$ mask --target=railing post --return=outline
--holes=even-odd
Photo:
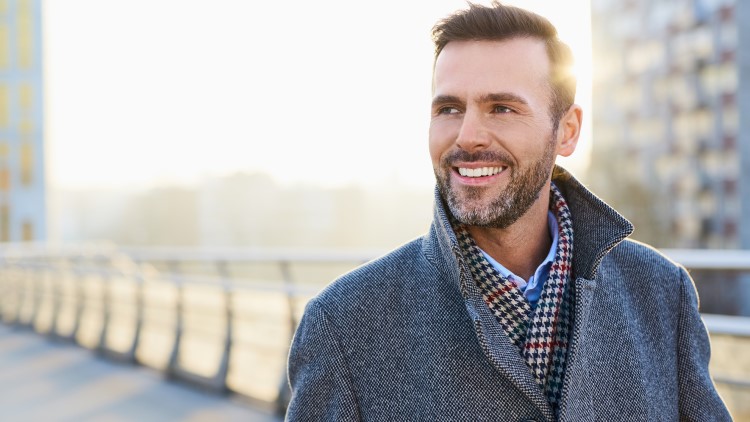
[[[184,327],[183,316],[183,305],[184,285],[183,280],[179,279],[176,282],[177,295],[175,309],[176,314],[175,327],[175,337],[173,347],[169,359],[166,371],[168,377],[175,377],[179,370],[179,356],[181,339]],[[168,265],[172,274],[176,276],[180,276],[180,267],[178,261],[169,261]]]
[[[102,285],[102,293],[101,297],[102,309],[102,328],[100,332],[99,344],[96,350],[100,353],[105,353],[107,349],[107,341],[109,326],[111,319],[111,304],[112,300],[111,295],[111,283],[109,283],[109,279],[110,275],[108,274],[97,265],[98,271]],[[101,257],[97,257],[96,261],[98,265]],[[103,262],[109,262],[106,258]]]
[[[24,284],[23,279],[18,276],[22,274],[21,269],[21,264],[20,259],[14,264],[13,279],[13,284],[16,291],[16,306],[14,310],[14,314],[9,321],[11,324],[17,325],[20,323],[21,309],[27,294]]]
[[[290,334],[289,338],[290,342],[296,329],[296,319],[294,315],[295,308],[293,299],[294,285],[289,261],[284,260],[279,263],[281,271],[284,287],[285,296],[289,313],[288,316],[288,325]]]
[[[290,345],[296,329],[296,324],[294,300],[293,296],[294,288],[293,279],[291,271],[290,262],[285,259],[279,262],[284,288],[284,293],[286,298],[288,313],[288,318],[289,338],[287,344]],[[276,403],[276,409],[279,414],[285,414],[291,395],[291,391],[288,382],[287,369],[287,365],[284,363],[281,379],[279,385]],[[289,351],[289,347],[286,347],[285,362]]]
[[[6,276],[8,268],[8,261],[2,256],[2,252],[0,249],[0,323],[5,322],[5,310],[8,298],[10,297],[9,290],[9,284]]]
[[[52,292],[53,296],[52,301],[52,320],[51,322],[49,336],[53,338],[58,338],[58,327],[59,323],[58,320],[60,311],[62,307],[62,298],[63,294],[62,283],[57,275],[60,273],[60,267],[59,262],[56,258],[54,265],[50,265],[50,268],[54,271],[55,275],[52,279]]]
[[[2,310],[2,319],[4,323],[12,324],[16,322],[15,317],[17,317],[17,310],[20,306],[22,298],[22,292],[19,283],[15,276],[16,270],[10,260],[6,259],[4,261],[3,278],[6,291],[4,301],[5,303]]]
[[[71,272],[75,279],[74,283],[75,285],[76,307],[74,319],[74,325],[69,339],[77,343],[77,337],[81,326],[81,322],[85,305],[86,297],[84,285],[84,277],[81,268],[76,265],[79,260],[75,257],[70,257],[69,260]]]
[[[220,392],[226,392],[228,389],[226,381],[227,378],[233,342],[233,291],[230,279],[231,275],[226,261],[220,260],[216,262],[218,272],[220,276],[224,295],[224,310],[226,321],[226,326],[224,348],[217,372],[215,381]]]
[[[137,263],[135,276],[136,290],[135,304],[136,310],[135,332],[130,352],[130,359],[133,363],[137,362],[136,354],[140,342],[142,329],[144,321],[144,311],[145,303],[144,294],[144,281],[145,283],[144,274],[141,264]]]
[[[32,286],[32,296],[31,294],[32,301],[32,305],[31,314],[28,323],[28,327],[35,331],[35,327],[38,314],[40,308],[41,300],[41,290],[39,284],[40,284],[38,275],[34,268],[34,264],[32,263],[26,265],[31,286]]]

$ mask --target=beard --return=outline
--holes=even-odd
[[[508,164],[512,162],[511,156],[503,152],[482,151],[475,153],[469,153],[463,150],[458,150],[443,157],[440,162],[440,167],[435,172],[438,188],[441,196],[455,220],[462,224],[481,227],[505,229],[513,224],[530,209],[540,196],[541,190],[549,180],[555,158],[554,149],[555,141],[554,135],[547,144],[541,157],[524,168],[513,167],[508,186],[498,192],[496,187],[461,186],[457,188],[451,184],[451,175],[453,171],[453,163],[457,161],[467,162],[478,161],[495,162]],[[510,171],[512,167],[508,166],[504,171]]]

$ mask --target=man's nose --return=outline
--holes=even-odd
[[[481,114],[477,112],[467,110],[464,115],[456,141],[458,147],[468,152],[472,152],[478,150],[483,149],[488,147],[490,143],[490,136],[484,124]]]

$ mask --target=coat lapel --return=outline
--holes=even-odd
[[[533,377],[529,368],[524,361],[518,349],[510,340],[490,310],[482,300],[482,296],[463,260],[461,262],[460,281],[466,304],[467,311],[472,319],[478,342],[486,356],[495,369],[508,379],[525,395],[534,403],[549,420],[554,420],[554,413],[542,390]]]
[[[523,359],[517,347],[513,345],[492,313],[483,301],[481,293],[473,279],[469,268],[461,255],[461,251],[445,210],[438,189],[435,194],[434,222],[423,249],[427,258],[442,257],[436,260],[437,267],[445,271],[445,275],[458,282],[468,313],[473,323],[477,339],[485,355],[496,370],[506,377],[537,406],[549,420],[554,420],[552,409]]]
[[[590,305],[596,284],[594,280],[599,265],[606,254],[632,232],[633,228],[628,221],[590,192],[562,168],[555,166],[552,179],[561,190],[570,207],[575,235],[572,278],[577,276],[574,287],[576,292],[573,331],[571,335],[561,400],[560,419],[565,421],[570,403],[590,409],[585,397],[570,397],[573,391],[587,391],[574,385],[588,380],[585,358],[579,351],[587,322]],[[467,310],[473,322],[477,339],[484,353],[496,370],[508,379],[539,408],[548,420],[555,421],[554,413],[542,390],[537,384],[517,347],[513,345],[490,310],[483,302],[481,293],[473,280],[470,270],[460,256],[460,249],[437,188],[435,194],[434,222],[425,247],[425,256],[438,262],[438,267],[447,272],[453,280],[458,279]],[[609,221],[608,225],[602,225],[600,221]]]
[[[590,381],[588,360],[586,355],[581,353],[581,344],[586,341],[583,337],[590,318],[590,307],[596,285],[595,281],[582,278],[578,278],[572,287],[575,291],[575,300],[573,320],[573,326],[569,341],[569,347],[561,397],[560,416],[560,421],[568,420],[567,415],[571,413],[571,406],[576,407],[572,413],[580,416],[588,413],[593,406],[591,394],[579,394],[571,396],[573,394],[590,391],[590,389],[581,385]]]

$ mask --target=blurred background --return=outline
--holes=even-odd
[[[430,225],[434,182],[427,146],[433,49],[429,30],[437,20],[467,4],[460,0],[355,4],[341,0],[269,2],[234,0],[0,0],[0,290],[0,314],[9,327],[26,327],[46,337],[70,341],[119,362],[138,364],[205,390],[238,397],[273,416],[281,415],[288,392],[283,384],[287,345],[308,298],[338,275],[424,233]],[[713,376],[737,420],[750,420],[750,358],[750,339],[750,65],[750,4],[741,0],[569,0],[504,1],[547,16],[574,50],[579,81],[577,101],[584,109],[584,129],[577,153],[559,162],[636,225],[634,238],[651,244],[692,270],[714,346]],[[28,417],[29,406],[16,406],[19,417]],[[54,376],[42,373],[38,381],[47,384]],[[101,417],[82,400],[88,415]]]

